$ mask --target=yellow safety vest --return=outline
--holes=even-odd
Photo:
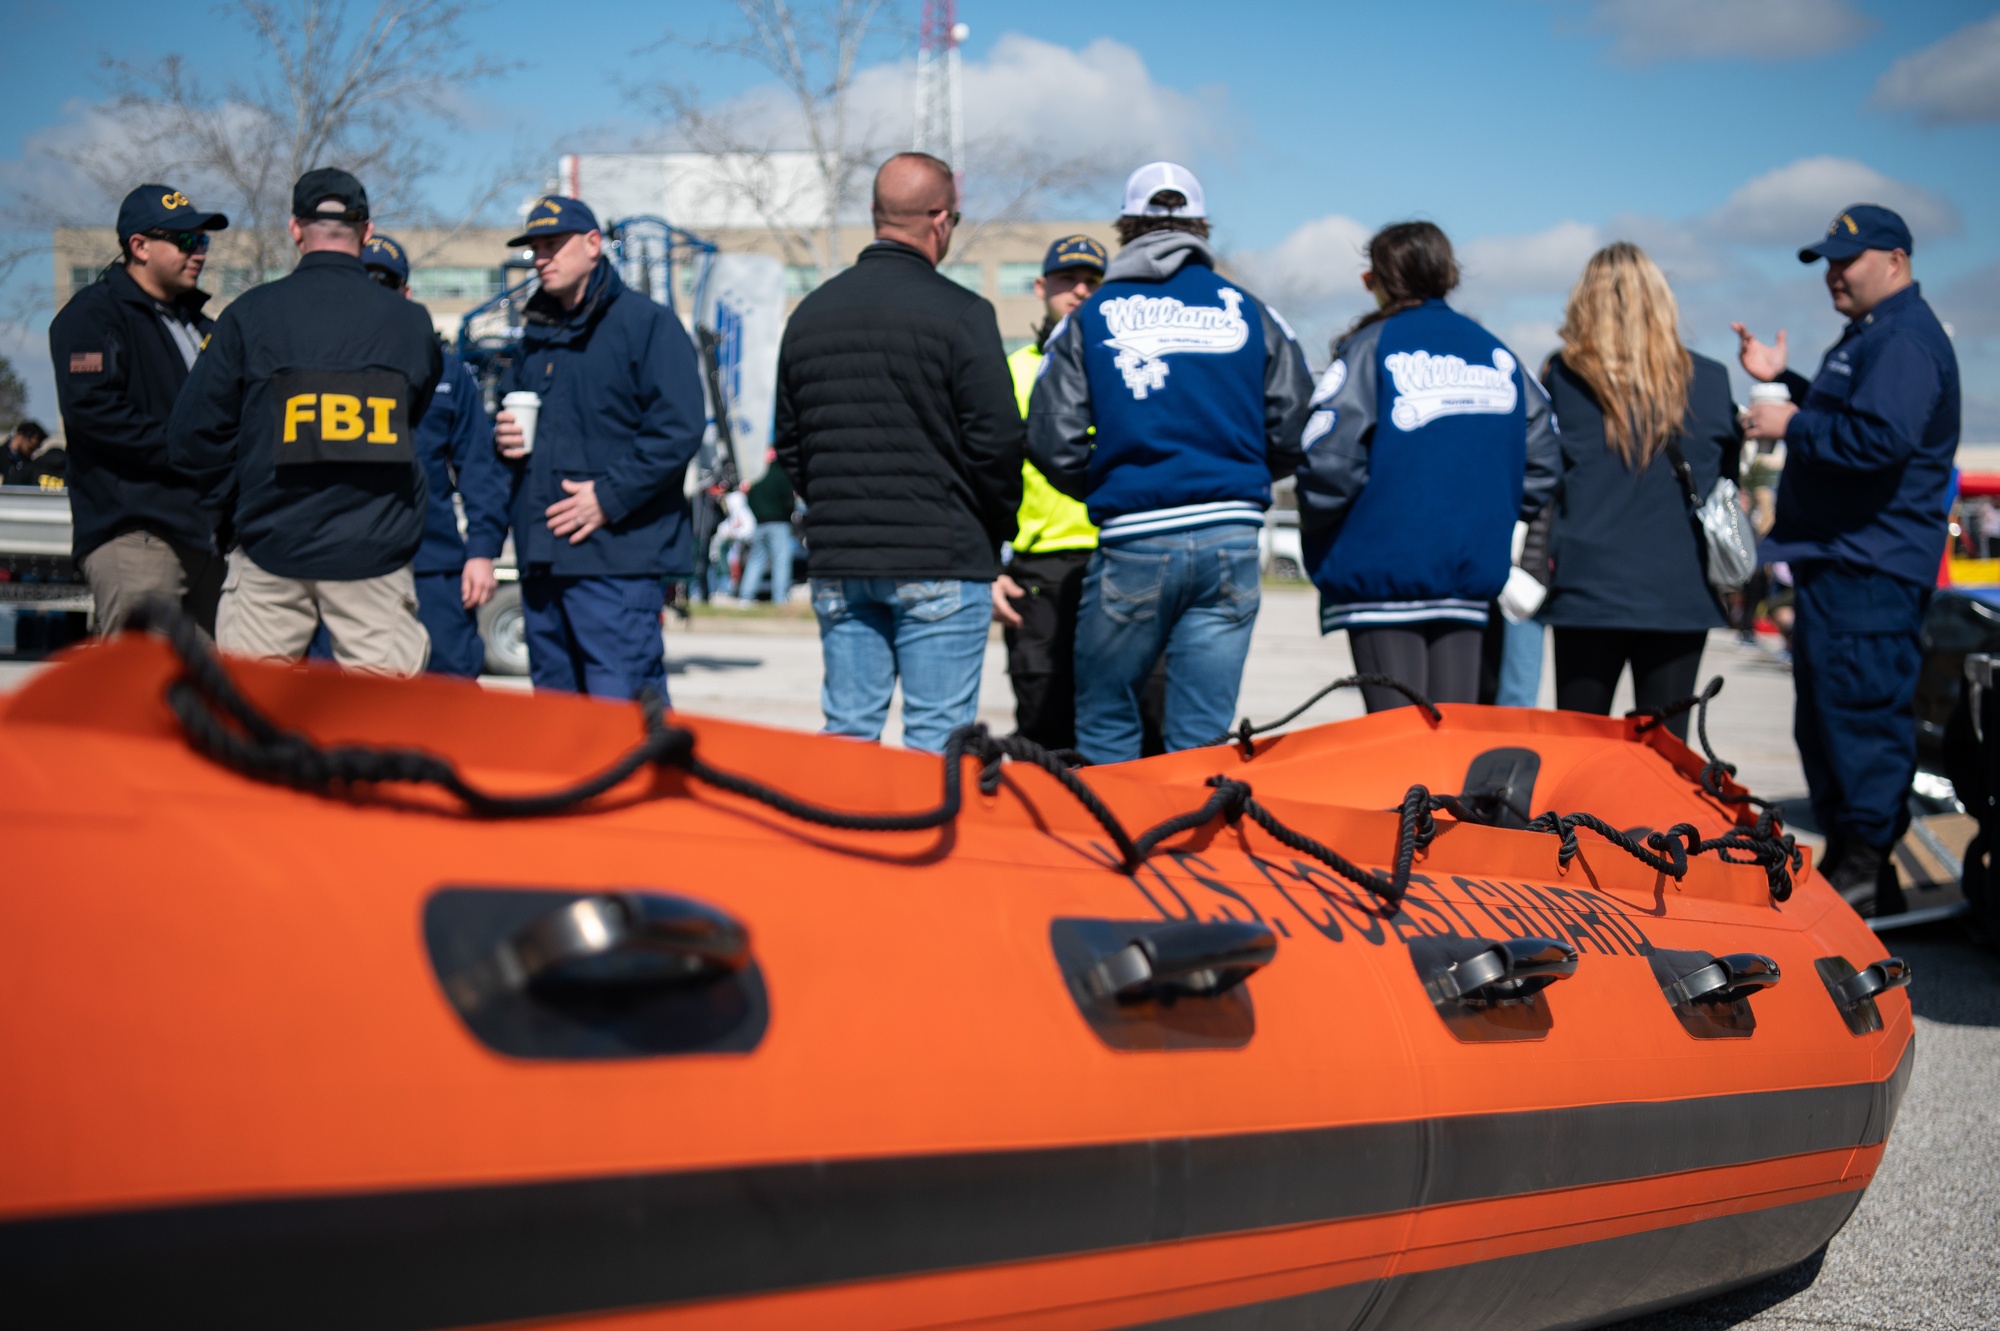
[[[1018,532],[1011,545],[1018,554],[1031,554],[1094,549],[1098,542],[1097,529],[1091,524],[1084,504],[1059,492],[1031,462],[1023,462],[1023,496],[1018,515]],[[1033,386],[1044,355],[1032,342],[1013,353],[1008,362],[1020,411],[1025,419]]]

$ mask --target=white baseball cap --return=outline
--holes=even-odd
[[[1176,163],[1156,162],[1141,167],[1131,174],[1126,184],[1123,211],[1124,216],[1170,216],[1188,218],[1206,218],[1205,200],[1201,185],[1191,172]],[[1188,200],[1184,206],[1173,208],[1151,202],[1154,195],[1166,189],[1178,192]]]

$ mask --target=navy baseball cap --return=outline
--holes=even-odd
[[[1821,258],[1842,259],[1851,257],[1869,249],[1890,250],[1901,249],[1907,254],[1913,253],[1913,238],[1903,219],[1892,210],[1874,204],[1856,204],[1841,212],[1828,228],[1825,238],[1799,250],[1799,258],[1802,263],[1811,263]]]
[[[117,219],[118,236],[121,242],[132,236],[156,230],[183,231],[226,229],[229,224],[225,214],[199,211],[181,191],[162,184],[145,184],[130,192],[121,204]]]
[[[376,234],[366,243],[361,257],[365,267],[384,271],[394,275],[402,282],[407,282],[410,271],[405,251],[399,242],[388,236]]]
[[[539,198],[529,211],[521,234],[506,242],[510,248],[524,246],[537,237],[582,233],[602,230],[592,210],[580,200],[563,196],[551,195]]]
[[[1107,270],[1107,252],[1102,244],[1089,236],[1079,234],[1061,238],[1054,242],[1047,252],[1042,269],[1044,276],[1068,269],[1090,269],[1101,275]]]
[[[370,219],[369,202],[363,186],[352,174],[337,168],[317,168],[302,175],[295,184],[292,201],[293,216],[301,221],[326,220],[360,223]]]

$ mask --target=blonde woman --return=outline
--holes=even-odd
[[[1551,537],[1552,579],[1541,618],[1554,629],[1557,706],[1564,709],[1608,715],[1619,676],[1631,666],[1636,706],[1656,706],[1694,693],[1706,632],[1727,624],[1723,608],[1706,580],[1702,554],[1671,456],[1676,446],[1691,470],[1697,494],[1707,495],[1719,475],[1737,475],[1742,438],[1724,366],[1687,350],[1679,340],[1677,304],[1662,272],[1640,248],[1620,241],[1593,255],[1570,296],[1558,350],[1542,374],[1561,428],[1563,475]],[[1669,726],[1685,739],[1685,713]]]

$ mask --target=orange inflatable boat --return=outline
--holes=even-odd
[[[1914,1058],[1906,972],[1729,777],[1652,721],[1462,706],[1416,707],[1109,768],[1070,769],[1028,746],[961,733],[948,759],[570,697],[499,695],[447,680],[401,682],[214,659],[177,626],[78,650],[0,703],[0,783],[9,809],[0,897],[0,1277],[14,1325],[439,1328],[519,1322],[599,1328],[1592,1326],[1750,1281],[1807,1257],[1844,1224],[1879,1163]]]

